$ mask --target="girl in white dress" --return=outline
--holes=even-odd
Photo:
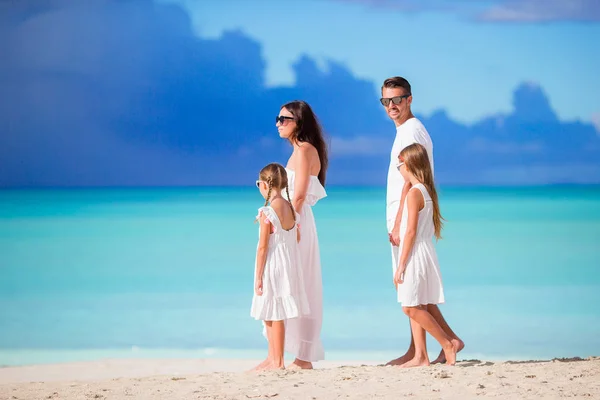
[[[282,165],[273,163],[268,165],[261,170],[256,184],[265,200],[265,205],[259,209],[257,219],[260,223],[255,269],[254,292],[250,315],[255,319],[264,321],[269,348],[267,359],[255,369],[280,369],[284,367],[285,321],[310,313],[299,265],[298,243],[299,235],[296,220],[296,214],[289,199],[288,181],[285,169]],[[283,199],[282,190],[286,191],[288,200]]]
[[[316,225],[312,209],[318,201],[326,196],[325,181],[328,164],[328,151],[320,124],[311,107],[305,101],[292,101],[282,106],[276,119],[276,124],[280,137],[288,140],[294,149],[287,163],[286,169],[289,177],[291,200],[294,208],[298,213],[298,220],[301,237],[299,245],[301,265],[304,281],[304,286],[311,310],[311,314],[286,322],[286,337],[285,350],[296,356],[291,368],[313,369],[313,362],[324,359],[324,351],[320,336],[323,317],[323,291],[319,244]]]
[[[411,327],[415,344],[415,355],[413,359],[402,365],[402,367],[412,367],[430,365],[427,353],[425,331],[429,332],[441,345],[448,365],[455,365],[457,346],[427,310],[427,305],[445,303],[440,269],[433,241],[434,235],[438,240],[441,236],[442,221],[431,167],[425,147],[417,143],[405,147],[400,153],[398,169],[406,181],[410,181],[412,187],[407,194],[400,227],[401,246],[399,263],[394,272],[394,283],[397,288],[398,302],[402,303],[403,312],[411,319]]]

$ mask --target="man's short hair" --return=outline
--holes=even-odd
[[[411,85],[405,78],[397,76],[395,77],[391,77],[385,80],[381,89],[388,88],[403,88],[408,96],[412,94],[411,89]]]

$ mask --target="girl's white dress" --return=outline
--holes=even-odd
[[[270,206],[259,208],[259,217],[262,212],[275,229],[270,235],[267,255],[263,278],[263,292],[261,296],[254,295],[251,308],[251,316],[257,320],[270,321],[278,321],[292,319],[309,313],[310,309],[304,288],[301,271],[299,267],[297,236],[297,224],[291,230],[284,230],[276,213]]]
[[[423,195],[425,202],[424,207],[419,213],[417,232],[413,248],[409,256],[404,276],[404,282],[398,286],[397,297],[402,306],[409,307],[430,304],[439,304],[444,303],[444,294],[439,264],[433,241],[435,229],[433,223],[433,206],[431,198],[424,184],[415,184],[411,190],[419,190]],[[408,217],[408,202],[404,205],[400,230],[401,241],[399,254],[402,254],[403,239],[407,229]],[[397,267],[395,265],[394,274]]]
[[[299,219],[301,239],[299,244],[301,268],[304,282],[304,287],[310,307],[310,314],[286,322],[286,328],[285,351],[304,361],[315,362],[324,359],[324,351],[320,336],[323,316],[323,292],[319,245],[316,226],[312,208],[318,201],[327,196],[326,191],[316,176],[310,176],[305,200],[301,210],[296,210],[299,214]],[[294,200],[295,171],[286,168],[291,199]]]

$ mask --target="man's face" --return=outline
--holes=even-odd
[[[407,94],[404,88],[382,88],[382,99],[390,99],[401,97],[399,105],[394,103],[396,102],[389,100],[389,104],[384,106],[388,115],[391,119],[395,121],[405,119],[410,115],[410,105],[412,101],[412,96],[405,97]],[[399,99],[395,99],[396,101]]]

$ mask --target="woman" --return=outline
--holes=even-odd
[[[304,101],[293,101],[281,107],[276,123],[280,137],[288,140],[293,147],[293,151],[287,163],[286,169],[289,181],[290,195],[294,208],[299,215],[298,223],[300,234],[300,255],[304,284],[310,307],[310,315],[290,320],[286,322],[286,344],[285,349],[296,357],[291,367],[306,369],[313,369],[312,363],[324,359],[324,352],[320,337],[323,310],[321,265],[317,233],[312,208],[318,201],[326,196],[324,187],[328,161],[327,147],[318,121],[310,106]]]

